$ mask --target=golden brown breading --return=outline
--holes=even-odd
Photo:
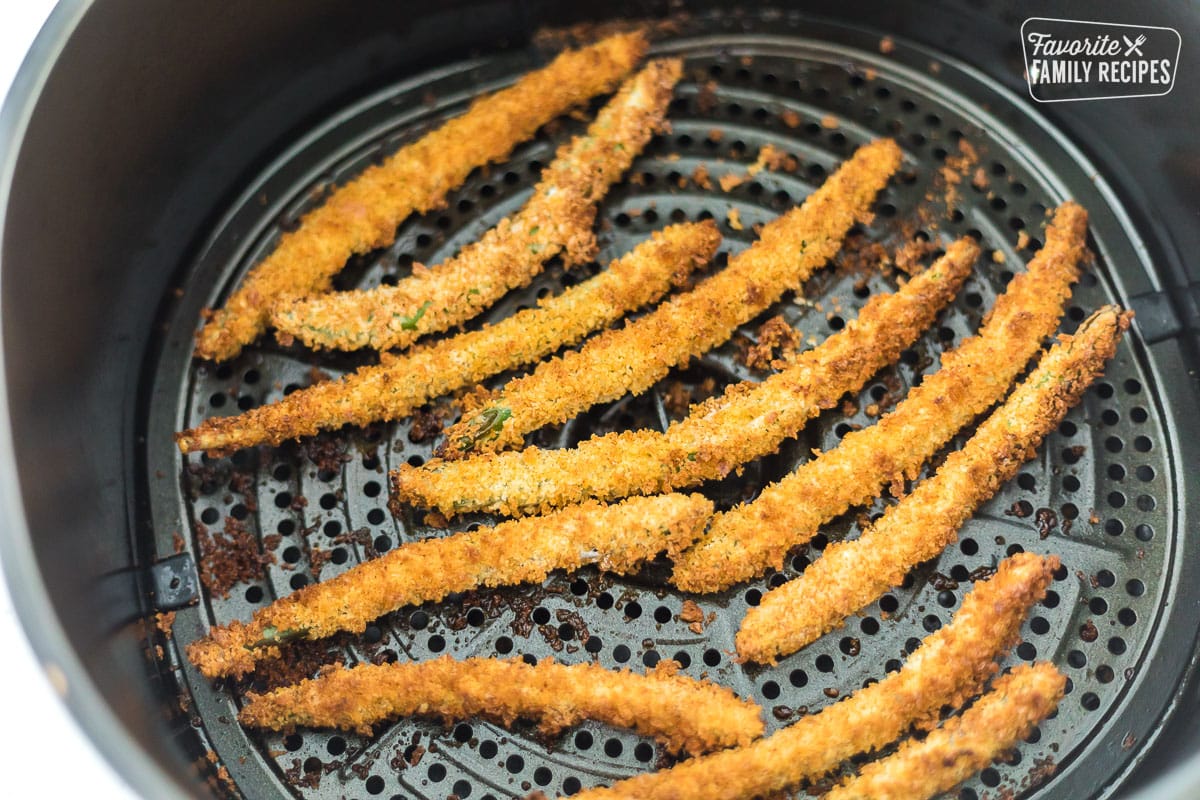
[[[209,636],[187,646],[187,656],[207,678],[249,673],[260,659],[278,655],[278,644],[295,639],[319,639],[343,630],[359,634],[373,620],[402,606],[440,600],[449,593],[542,580],[555,569],[572,570],[590,562],[615,573],[627,573],[662,551],[674,555],[697,538],[712,513],[712,504],[702,496],[676,494],[634,499],[612,506],[591,503],[564,509],[556,513],[439,538],[406,543],[380,557],[361,564],[325,582],[310,585],[256,612],[249,624],[238,621],[211,629]]]
[[[677,58],[652,62],[630,79],[598,114],[586,133],[561,148],[525,206],[518,213],[501,221],[477,242],[464,247],[456,257],[431,268],[420,267],[396,285],[324,295],[276,305],[271,316],[281,341],[298,339],[310,347],[349,350],[367,347],[380,350],[406,347],[422,335],[442,331],[471,319],[511,290],[528,284],[542,269],[547,260],[561,253],[567,266],[587,261],[596,254],[592,228],[597,204],[657,131],[662,130],[674,85],[682,73],[682,64]]]
[[[910,391],[907,398],[875,425],[846,435],[838,446],[799,466],[791,475],[765,488],[755,500],[716,516],[706,535],[676,562],[671,583],[689,592],[716,592],[762,573],[767,567],[781,568],[788,550],[808,542],[821,525],[851,507],[868,503],[891,481],[916,478],[922,464],[970,421],[1002,398],[1012,382],[1056,328],[1085,247],[1086,212],[1074,202],[1061,205],[1046,233],[1046,243],[1023,273],[1014,278],[994,306],[979,334],[942,356],[940,369]]]
[[[952,718],[921,741],[906,741],[895,754],[863,767],[859,775],[848,779],[824,795],[825,800],[924,800],[949,789],[982,769],[1029,734],[1033,727],[1055,710],[1065,691],[1066,679],[1051,663],[1040,663],[1035,665],[1021,665],[997,680],[994,686],[960,717]]]
[[[1038,366],[980,426],[963,448],[951,454],[934,476],[922,482],[856,540],[833,543],[798,578],[766,593],[758,606],[749,610],[736,637],[737,652],[744,660],[772,664],[777,657],[796,651],[841,624],[845,617],[868,604],[890,588],[899,585],[911,567],[935,557],[956,538],[959,527],[1033,456],[1043,437],[1054,430],[1111,358],[1131,316],[1109,305],[1085,321],[1074,336],[1065,336],[1043,356]]]
[[[334,192],[322,205],[304,216],[297,231],[283,235],[274,252],[252,269],[222,309],[216,310],[197,335],[196,355],[220,361],[233,357],[265,330],[272,305],[281,300],[324,291],[349,256],[391,244],[397,226],[413,212],[424,212],[441,206],[447,193],[462,183],[473,168],[505,158],[517,144],[532,137],[539,126],[598,94],[610,91],[634,66],[648,47],[643,34],[636,32],[610,38],[584,49],[562,53],[545,68],[526,74],[511,87],[475,101],[467,112],[405,147]]]
[[[713,221],[669,226],[610,264],[606,271],[491,326],[418,347],[403,355],[386,357],[379,365],[366,366],[339,380],[322,382],[236,416],[210,418],[198,427],[175,435],[181,452],[205,451],[220,456],[244,447],[281,442],[348,424],[362,424],[405,417],[429,400],[535,360],[583,338],[589,332],[608,325],[626,313],[654,301],[712,257],[721,238]]]
[[[767,737],[747,746],[687,761],[664,771],[634,777],[604,789],[587,790],[574,796],[583,800],[626,798],[633,800],[733,800],[770,795],[822,775],[854,754],[875,751],[900,737],[913,725],[927,729],[937,725],[942,706],[956,707],[977,694],[997,669],[995,660],[1017,641],[1021,624],[1030,606],[1044,595],[1059,560],[1022,553],[1002,562],[993,578],[977,584],[948,625],[927,637],[901,670]]]
[[[614,499],[632,494],[651,494],[722,478],[743,464],[775,451],[784,439],[796,435],[806,421],[864,383],[873,373],[893,360],[935,319],[937,312],[951,300],[971,270],[980,250],[969,238],[951,244],[945,256],[894,294],[873,297],[854,320],[819,346],[797,357],[787,368],[760,383],[748,381],[732,385],[723,394],[692,407],[688,417],[671,425],[666,432],[643,430],[612,433],[583,441],[576,448],[490,453],[455,461],[432,461],[420,468],[404,467],[393,473],[394,498],[451,514],[484,509],[508,514],[527,513],[570,504],[586,498]]]
[[[679,665],[667,660],[643,676],[627,670],[611,671],[597,664],[562,665],[547,658],[533,667],[521,660],[474,658],[458,661],[446,656],[427,662],[359,666],[326,670],[319,677],[261,695],[249,694],[238,720],[245,725],[287,731],[297,726],[342,728],[368,735],[375,724],[402,716],[434,716],[449,722],[482,716],[509,726],[519,718],[537,720],[540,731],[551,735],[584,720],[595,720],[657,738],[672,751],[694,755],[749,743],[762,735],[763,725],[758,704],[738,698],[729,688],[675,674]]]
[[[441,455],[449,459],[466,455],[461,443],[472,441],[471,452],[503,449],[520,444],[524,435],[545,425],[563,422],[595,404],[646,391],[673,367],[726,341],[736,329],[779,299],[785,291],[797,289],[812,273],[836,253],[847,230],[856,221],[868,216],[870,203],[900,164],[901,152],[894,142],[885,138],[863,146],[801,205],[766,225],[755,245],[732,258],[724,270],[636,321],[594,337],[580,349],[543,363],[531,374],[510,382],[492,403],[449,429]],[[474,439],[473,432],[501,412],[509,416],[494,438],[485,442]]]

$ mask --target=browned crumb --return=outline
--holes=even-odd
[[[172,636],[174,620],[175,622],[176,612],[172,611],[170,612],[160,612],[155,614],[155,623],[157,628],[162,634],[168,638]]]
[[[720,177],[718,183],[723,192],[728,192],[740,185],[748,180],[747,176],[743,175],[738,175],[731,173],[726,173]]]
[[[751,369],[762,370],[768,369],[779,359],[784,359],[795,352],[800,344],[800,336],[786,321],[781,315],[776,315],[764,322],[757,331],[758,342],[747,349],[743,363]]]
[[[879,42],[878,46],[879,52],[886,55],[891,53],[894,51],[895,45],[894,40],[889,36],[884,36]]]
[[[857,231],[847,237],[843,248],[835,258],[835,266],[839,272],[846,272],[851,274],[870,275],[882,272],[886,274],[891,265],[891,256],[883,245],[870,239],[865,233]]]
[[[696,97],[697,109],[700,113],[705,114],[712,112],[717,107],[718,103],[716,94],[717,86],[716,81],[708,80],[701,85]]]
[[[910,239],[896,250],[894,256],[894,263],[897,269],[909,275],[916,273],[921,269],[921,261],[940,248],[940,244],[926,236],[919,236]]]
[[[747,170],[747,175],[752,177],[757,175],[765,169],[773,172],[782,171],[791,173],[795,171],[798,166],[798,160],[786,152],[770,144],[766,144],[760,148],[756,160]]]
[[[707,165],[702,163],[694,169],[691,177],[692,181],[696,186],[705,190],[712,190],[712,183]]]
[[[954,210],[957,206],[959,198],[959,187],[968,173],[972,171],[979,160],[978,151],[965,139],[960,139],[958,143],[958,154],[951,154],[947,156],[944,164],[937,173],[938,184],[943,194],[945,207],[948,213]]]
[[[442,432],[446,420],[453,412],[453,407],[447,404],[439,404],[434,406],[420,409],[413,414],[408,439],[414,443],[421,443],[431,440]]]
[[[840,121],[835,115],[826,115],[821,118],[820,123],[821,126],[826,129],[835,129],[839,127]]]
[[[694,600],[686,599],[683,603],[679,617],[680,621],[687,623],[689,628],[694,634],[701,634],[704,630],[704,615],[702,610]]]
[[[994,249],[991,254],[992,261],[997,264],[1003,264],[1007,261],[1004,252],[998,249]]]
[[[663,401],[665,409],[670,416],[677,417],[686,413],[692,402],[692,390],[681,381],[676,380],[669,383]]]
[[[989,186],[989,179],[987,173],[982,167],[977,167],[973,175],[972,184],[973,187],[982,191]]]
[[[238,583],[252,580],[260,576],[264,567],[275,562],[274,554],[261,552],[257,538],[246,527],[244,523],[232,517],[226,517],[223,531],[213,533],[200,523],[195,526],[199,553],[198,572],[202,583],[211,596],[228,597],[230,589]]]
[[[786,127],[794,129],[800,126],[802,122],[802,118],[799,113],[790,109],[786,109],[780,115],[780,117]]]
[[[740,217],[740,211],[736,208],[730,208],[727,213],[727,221],[730,228],[736,231],[740,231],[744,229]]]

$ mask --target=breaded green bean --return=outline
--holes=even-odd
[[[921,741],[906,741],[895,754],[864,766],[858,776],[850,778],[824,795],[825,800],[925,800],[951,788],[987,766],[997,757],[1020,742],[1036,725],[1055,710],[1065,691],[1066,679],[1051,663],[1021,665],[997,680],[994,686],[961,716],[952,718]]]
[[[738,326],[757,316],[789,290],[798,289],[810,275],[836,253],[851,224],[868,216],[870,204],[900,163],[902,153],[894,142],[885,138],[863,146],[798,207],[767,224],[752,247],[731,258],[728,266],[689,292],[679,295],[640,319],[592,338],[580,349],[543,363],[532,373],[508,383],[496,397],[449,429],[440,454],[447,459],[487,450],[498,450],[520,445],[523,435],[546,425],[564,422],[595,404],[618,399],[627,393],[640,394],[674,368],[728,340]],[[495,427],[494,437],[478,437],[478,431]],[[503,426],[491,425],[498,416],[504,416]]]
[[[767,567],[781,568],[789,550],[809,541],[821,525],[854,506],[868,503],[891,482],[915,478],[924,462],[974,418],[1002,399],[1008,388],[1057,327],[1086,244],[1086,212],[1073,202],[1059,208],[1046,234],[1046,244],[1028,265],[1027,271],[1016,276],[996,302],[979,334],[942,355],[940,369],[911,390],[905,400],[875,425],[846,435],[834,448],[799,466],[791,475],[765,488],[756,499],[716,516],[706,535],[676,562],[671,582],[681,589],[694,592],[716,592],[762,573]]]
[[[336,727],[370,735],[373,725],[399,717],[430,716],[451,722],[482,716],[509,726],[519,718],[536,720],[542,733],[555,734],[586,719],[630,729],[662,741],[670,751],[693,755],[748,744],[762,735],[761,709],[754,702],[740,699],[726,687],[676,674],[679,665],[666,660],[645,675],[626,670],[613,671],[596,664],[563,665],[546,658],[533,667],[519,659],[470,658],[460,661],[445,656],[421,663],[368,664],[328,670],[317,677],[261,695],[249,694],[238,720],[245,726],[283,730],[304,727]]]
[[[741,465],[775,451],[785,439],[796,435],[808,419],[837,402],[894,359],[935,319],[969,274],[979,251],[972,239],[952,243],[946,254],[927,270],[913,278],[896,293],[872,298],[854,321],[765,381],[734,384],[722,394],[692,408],[688,416],[662,432],[651,430],[616,432],[584,441],[574,448],[487,453],[457,461],[432,461],[418,469],[404,465],[392,474],[395,501],[436,508],[447,514],[485,509],[511,515],[567,505],[587,498],[612,499],[635,494],[651,494],[722,478]]]
[[[596,254],[592,226],[598,202],[643,149],[654,133],[666,127],[665,119],[673,88],[681,75],[682,64],[677,58],[652,62],[629,80],[601,111],[585,133],[561,148],[524,207],[489,230],[479,241],[465,246],[457,256],[431,268],[419,267],[395,286],[328,294],[276,305],[271,316],[281,341],[300,340],[309,347],[345,350],[403,348],[425,334],[443,331],[473,318],[509,291],[528,284],[551,257],[562,254],[566,266],[585,262]]]
[[[556,569],[572,570],[592,562],[613,573],[627,573],[662,551],[675,555],[697,538],[712,513],[712,504],[702,496],[674,494],[632,499],[618,505],[583,504],[541,517],[508,522],[489,528],[403,544],[380,557],[361,564],[325,582],[310,585],[256,612],[249,623],[238,621],[211,629],[209,636],[187,646],[187,656],[207,678],[246,674],[262,659],[280,654],[278,645],[296,639],[319,639],[341,631],[361,633],[372,620],[406,605],[436,601],[453,592],[542,580]]]
[[[923,481],[856,540],[833,543],[796,579],[766,593],[758,606],[749,610],[736,637],[737,652],[746,661],[773,663],[777,657],[794,652],[843,623],[843,619],[900,583],[911,568],[934,557],[955,540],[960,526],[1031,458],[1044,437],[1054,430],[1111,358],[1131,316],[1110,305],[1091,315],[1073,336],[1063,336],[1003,404],[984,421],[963,448],[949,455],[935,475]]]
[[[532,137],[538,127],[595,96],[609,91],[631,71],[648,46],[641,32],[614,36],[579,50],[562,53],[545,68],[526,74],[511,87],[477,100],[466,111],[336,190],[322,205],[303,216],[297,231],[284,235],[274,251],[251,270],[223,307],[213,312],[197,335],[195,355],[220,361],[234,357],[266,329],[272,304],[288,298],[301,297],[328,290],[330,281],[351,255],[386,246],[394,240],[396,227],[413,212],[424,212],[444,205],[446,194],[461,184],[473,168],[506,158],[516,145]]]
[[[674,225],[656,233],[598,275],[493,325],[412,349],[334,381],[328,381],[294,392],[277,402],[231,417],[215,417],[175,437],[182,452],[207,451],[211,455],[223,455],[243,447],[281,442],[349,424],[360,424],[406,417],[429,400],[470,385],[492,375],[530,363],[617,320],[626,313],[656,300],[711,258],[721,239],[714,222]]]
[[[854,754],[872,752],[894,741],[914,726],[926,729],[936,726],[943,706],[957,707],[978,693],[997,670],[996,661],[1018,640],[1020,626],[1031,605],[1044,596],[1059,560],[1022,553],[1002,562],[993,578],[976,584],[948,625],[927,637],[901,670],[751,745],[690,760],[660,772],[636,776],[607,788],[587,790],[574,796],[582,800],[625,798],[632,800],[731,800],[771,796],[829,772]]]

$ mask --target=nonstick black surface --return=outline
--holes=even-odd
[[[1025,641],[1005,663],[1051,658],[1070,678],[1070,694],[1013,758],[969,780],[957,796],[1106,797],[1143,753],[1184,673],[1193,637],[1169,637],[1173,615],[1195,601],[1197,587],[1179,583],[1178,562],[1191,534],[1178,526],[1175,422],[1158,385],[1175,366],[1150,355],[1139,331],[1140,319],[1100,381],[1015,480],[965,526],[957,544],[846,625],[769,670],[732,662],[733,635],[748,605],[815,559],[828,541],[858,535],[857,513],[831,524],[783,570],[716,596],[692,597],[714,618],[699,635],[678,618],[685,595],[666,588],[661,564],[628,581],[589,571],[390,614],[360,638],[339,640],[331,648],[347,660],[417,660],[441,654],[546,657],[642,669],[668,657],[761,703],[772,731],[897,668],[922,637],[948,621],[975,577],[1020,549],[1060,555],[1064,568],[1023,629]],[[236,725],[236,687],[206,683],[180,656],[181,648],[212,625],[238,619],[314,579],[314,553],[323,579],[409,540],[446,534],[412,510],[395,519],[386,512],[387,469],[429,458],[437,438],[413,442],[411,420],[339,432],[309,442],[211,460],[177,454],[169,434],[209,417],[261,405],[314,380],[313,368],[335,376],[364,361],[281,348],[265,339],[225,366],[192,361],[189,340],[201,307],[217,303],[323,191],[464,108],[469,100],[545,60],[533,47],[458,63],[384,90],[316,124],[231,201],[181,286],[161,352],[150,364],[152,387],[144,449],[149,520],[159,556],[197,553],[204,532],[234,518],[274,557],[257,578],[178,610],[173,641],[164,641],[164,661],[201,739],[245,796],[467,798],[569,793],[668,763],[653,742],[588,723],[553,741],[475,721],[453,727],[404,719],[368,738],[314,730],[286,736],[245,732]],[[906,153],[905,167],[879,198],[866,237],[893,250],[916,236],[942,242],[964,234],[981,240],[986,254],[955,303],[904,357],[770,458],[705,491],[723,507],[746,498],[855,426],[872,424],[866,407],[893,402],[921,375],[936,370],[939,353],[972,333],[1004,284],[1038,249],[1048,209],[1071,197],[1089,208],[1094,257],[1072,299],[1063,329],[1069,332],[1093,307],[1144,293],[1150,268],[1137,234],[1094,168],[1010,94],[952,61],[899,40],[881,49],[878,35],[782,16],[697,18],[657,44],[656,53],[684,56],[687,70],[671,110],[674,132],[656,139],[602,206],[600,264],[673,220],[716,218],[730,254],[753,242],[753,226],[800,202],[858,145],[882,135],[895,137]],[[338,286],[369,286],[403,276],[413,262],[438,263],[520,206],[556,146],[580,126],[571,123],[522,146],[508,163],[478,172],[450,196],[446,211],[405,221],[392,247],[351,261]],[[623,399],[531,440],[552,447],[620,427],[659,426],[669,416],[661,400],[672,380],[696,387],[764,377],[738,363],[735,341],[679,371],[643,397]],[[851,320],[870,294],[894,288],[894,277],[843,267],[827,269],[740,332],[751,340],[762,321],[779,313],[809,341],[819,341]],[[556,266],[489,312],[492,321],[593,272],[595,267],[565,272]],[[742,174],[767,142],[797,157],[795,172],[765,171],[727,193],[715,186],[720,174]],[[948,205],[942,167],[961,157],[960,141],[979,153]],[[188,586],[160,585],[159,605],[183,604]],[[706,190],[689,177],[704,163],[715,185]],[[456,520],[451,531],[486,520]]]

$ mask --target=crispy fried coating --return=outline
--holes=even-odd
[[[722,478],[740,465],[775,451],[785,439],[796,435],[808,419],[837,402],[894,359],[934,320],[938,311],[949,302],[970,272],[980,250],[969,238],[951,244],[944,257],[893,294],[873,297],[855,320],[819,346],[797,357],[791,365],[760,383],[744,382],[730,386],[722,395],[692,407],[688,417],[671,425],[666,432],[647,430],[616,432],[586,440],[574,448],[488,453],[456,461],[433,461],[418,469],[402,468],[392,474],[395,499],[454,513],[486,509],[507,514],[526,513],[570,504],[588,498],[612,499],[635,494],[651,494]]]
[[[1086,211],[1070,201],[1059,208],[1046,234],[1046,244],[996,302],[979,334],[942,356],[940,369],[911,390],[907,398],[875,425],[847,434],[838,446],[801,465],[791,475],[765,488],[756,499],[716,516],[706,535],[676,562],[671,582],[682,590],[713,593],[762,573],[767,567],[781,568],[788,550],[808,542],[820,526],[851,507],[868,503],[893,481],[916,478],[922,464],[971,420],[1000,400],[1014,380],[1057,327],[1085,247]]]
[[[940,728],[933,731],[922,741],[906,741],[895,754],[863,767],[859,775],[848,779],[823,796],[827,800],[924,800],[949,789],[987,766],[1005,751],[1013,747],[1056,708],[1065,691],[1066,679],[1051,663],[1040,663],[1035,665],[1021,665],[997,680],[992,688],[961,716],[950,719]]]
[[[386,358],[378,365],[366,366],[336,381],[327,381],[293,393],[272,404],[261,406],[234,417],[213,417],[196,428],[175,435],[181,452],[207,451],[212,455],[224,455],[237,449],[266,443],[272,445],[347,424],[362,424],[405,417],[431,399],[463,388],[490,376],[536,360],[619,319],[623,314],[655,301],[713,257],[721,238],[713,221],[668,226],[613,263],[604,272],[497,323]]]
[[[505,158],[517,144],[532,137],[538,127],[596,95],[609,91],[631,71],[648,45],[640,32],[608,38],[590,47],[562,53],[545,68],[526,74],[513,86],[475,101],[465,113],[391,155],[383,164],[366,169],[360,176],[335,191],[323,204],[303,217],[297,230],[283,236],[274,252],[253,268],[222,309],[216,310],[196,336],[196,356],[222,361],[235,356],[266,329],[272,304],[288,298],[302,297],[329,289],[330,281],[350,256],[392,243],[397,226],[413,212],[425,212],[444,205],[446,194],[461,184],[473,168]]]
[[[749,610],[736,637],[737,652],[744,660],[771,664],[777,657],[796,651],[841,624],[843,619],[900,583],[911,567],[935,557],[956,538],[959,527],[1031,458],[1044,437],[1054,430],[1111,358],[1131,316],[1110,305],[1090,316],[1073,336],[1065,336],[1044,355],[1037,367],[1014,391],[1004,404],[984,421],[963,448],[951,454],[934,476],[922,482],[856,540],[833,543],[796,579],[766,593],[758,606]]]
[[[188,657],[206,677],[246,674],[261,659],[278,655],[278,644],[295,639],[317,639],[342,631],[360,634],[373,619],[406,605],[437,601],[450,593],[541,580],[556,569],[572,570],[590,562],[615,573],[628,573],[659,553],[676,554],[698,537],[712,512],[711,502],[699,495],[672,494],[630,500],[617,505],[583,504],[541,517],[503,523],[495,527],[403,544],[378,558],[363,563],[327,581],[308,586],[256,612],[249,624],[238,621],[213,628],[208,637],[187,646]]]
[[[863,146],[799,207],[765,225],[756,244],[732,258],[727,268],[636,321],[594,337],[580,349],[541,364],[533,373],[510,382],[492,402],[449,429],[440,455],[451,459],[482,450],[499,450],[519,445],[524,435],[543,426],[563,422],[598,403],[614,400],[628,393],[641,394],[674,367],[726,341],[736,329],[779,299],[785,291],[798,289],[808,276],[834,255],[851,224],[868,216],[871,202],[900,164],[901,152],[894,142],[886,138]],[[509,416],[494,438],[481,441],[473,433],[502,408]]]
[[[567,266],[592,259],[596,250],[592,229],[597,204],[655,133],[667,127],[665,119],[672,91],[682,73],[682,61],[670,59],[652,62],[630,79],[601,111],[585,133],[560,149],[527,203],[518,213],[505,219],[455,257],[432,268],[418,268],[395,286],[329,294],[275,305],[271,318],[282,342],[297,338],[309,347],[350,350],[366,347],[381,349],[404,347],[426,334],[442,331],[473,318],[510,290],[529,284],[550,258],[561,253]]]
[[[1032,604],[1044,596],[1059,560],[1023,553],[1002,561],[992,579],[977,583],[949,624],[926,638],[900,670],[813,715],[806,716],[771,736],[746,746],[687,761],[664,771],[637,776],[603,789],[585,790],[575,798],[628,798],[632,800],[728,800],[769,796],[826,773],[854,754],[874,751],[894,741],[914,725],[927,729],[937,725],[942,706],[956,707],[977,694],[998,669],[994,661],[1018,641],[1020,625]]]
[[[449,722],[482,716],[509,726],[519,718],[536,720],[542,733],[555,734],[586,719],[634,730],[662,741],[670,751],[694,755],[749,743],[762,735],[763,725],[758,704],[738,698],[729,688],[676,674],[676,662],[665,661],[645,675],[626,670],[612,671],[597,664],[562,665],[546,658],[533,667],[521,660],[474,658],[458,661],[446,656],[431,661],[360,666],[327,670],[318,677],[260,695],[250,694],[238,718],[243,725],[277,730],[303,727],[337,727],[368,735],[375,724],[402,716],[434,716]]]

